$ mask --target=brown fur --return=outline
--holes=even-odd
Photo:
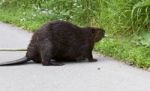
[[[74,60],[83,59],[87,58],[90,62],[97,61],[96,59],[93,59],[92,52],[94,45],[94,43],[99,41],[100,40],[104,37],[105,32],[103,29],[90,27],[86,27],[82,28],[65,21],[51,21],[53,22],[49,22],[44,25],[33,34],[32,39],[27,49],[27,51],[26,56],[20,59],[13,61],[6,62],[2,63],[0,63],[0,66],[12,65],[25,63],[26,62],[30,60],[32,60],[37,63],[41,63],[44,65],[64,65],[59,61],[65,60],[69,61]],[[56,61],[52,61],[53,58]]]
[[[28,47],[26,57],[29,59],[35,61],[33,62],[41,63],[44,65],[60,65],[62,64],[55,62],[57,61],[51,61],[51,59],[59,60],[64,59],[73,59],[84,58],[88,58],[89,61],[95,61],[97,60],[93,59],[92,52],[93,47],[95,42],[96,42],[102,39],[104,36],[105,31],[102,29],[89,27],[81,28],[68,22],[64,21],[53,21],[51,22],[50,22],[41,27],[38,31],[35,32],[32,38],[31,42]]]

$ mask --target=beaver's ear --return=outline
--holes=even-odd
[[[104,29],[100,29],[100,32],[101,30],[104,34],[105,32],[105,30]]]

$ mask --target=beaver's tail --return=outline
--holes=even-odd
[[[26,57],[24,57],[13,61],[3,62],[0,63],[0,66],[4,66],[15,65],[27,63],[29,61],[31,61]]]

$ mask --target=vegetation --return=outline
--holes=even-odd
[[[149,68],[150,66],[150,11],[150,1],[148,0],[18,0],[0,0],[0,20],[4,22],[15,24],[30,31],[34,31],[44,23],[50,20],[54,20],[59,19],[69,21],[81,26],[90,26],[101,27],[105,29],[107,33],[106,35],[107,37],[95,46],[95,50],[104,54],[107,55],[111,56],[142,68]]]

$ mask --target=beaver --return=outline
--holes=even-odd
[[[21,64],[25,63],[31,60],[32,60],[36,63],[40,63],[45,66],[56,66],[63,65],[63,63],[59,61],[62,60],[74,60],[83,59],[87,58],[89,62],[93,62],[98,60],[94,59],[93,60],[92,51],[95,43],[99,41],[104,37],[105,33],[105,32],[103,29],[94,27],[80,27],[73,24],[69,22],[61,20],[54,20],[56,21],[51,21],[45,24],[36,31],[32,36],[32,38],[28,46],[27,51],[25,57],[22,58],[17,60],[1,63],[0,62],[0,66],[12,65]]]

